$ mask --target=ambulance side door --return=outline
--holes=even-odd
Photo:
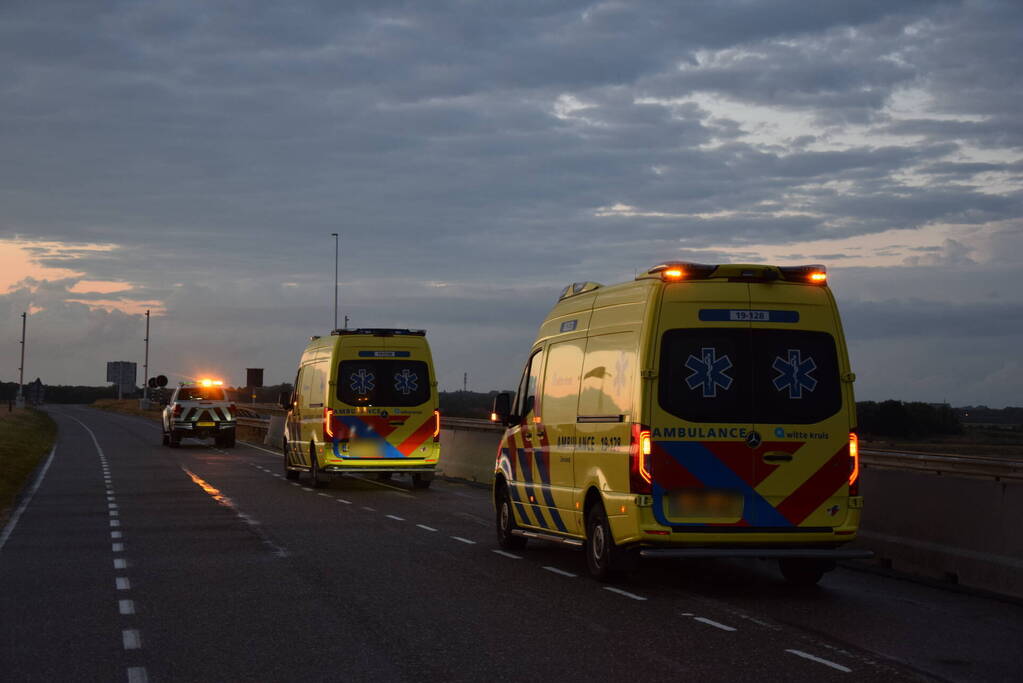
[[[538,408],[538,393],[544,354],[542,347],[532,353],[523,373],[513,407],[513,415],[517,416],[517,422],[508,428],[505,438],[511,464],[512,480],[508,482],[513,503],[513,508],[522,518],[517,520],[520,524],[548,529],[547,516],[542,511],[536,483],[536,473],[533,460],[534,442],[538,442],[535,425]]]

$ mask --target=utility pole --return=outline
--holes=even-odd
[[[148,371],[149,349],[150,325],[150,309],[147,309],[145,314],[146,320],[145,349],[144,372],[143,397],[143,408],[148,410]]]
[[[338,272],[339,250],[339,233],[330,233],[335,239],[335,267],[334,290],[334,330],[338,329]]]
[[[467,377],[468,373],[466,371],[463,375],[463,392],[467,392]]]
[[[26,334],[27,312],[23,312],[21,316],[23,320],[23,325],[21,341],[21,364],[19,368],[19,386],[16,401],[17,408],[24,407],[24,396],[23,392],[24,378],[24,362],[25,354]]]

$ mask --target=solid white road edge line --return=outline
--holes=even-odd
[[[31,487],[19,506],[12,516],[0,535],[0,550],[1,552],[6,542],[14,530],[22,514],[29,504],[40,485],[53,459],[56,449],[56,443],[55,443]]]
[[[791,649],[787,649],[784,651],[798,656],[827,666],[845,673],[851,673],[851,669],[833,662],[815,656],[798,650]]]

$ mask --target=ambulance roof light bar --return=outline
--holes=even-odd
[[[817,285],[827,285],[827,270],[825,266],[820,264],[809,264],[811,265],[789,266],[783,266],[778,268],[783,278],[788,281],[800,282]]]
[[[359,328],[357,329],[336,329],[331,332],[331,335],[356,335],[379,336],[425,336],[427,330],[423,329],[418,330],[403,328]]]
[[[637,276],[636,279],[660,279],[667,282],[675,282],[684,280],[701,279],[709,278],[718,267],[714,265],[686,262],[670,262],[660,264]]]

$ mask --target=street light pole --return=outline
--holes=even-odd
[[[146,409],[148,409],[148,381],[149,377],[148,372],[149,348],[150,326],[150,311],[148,308],[145,313],[146,319],[145,350],[144,370],[143,399]]]
[[[334,291],[334,330],[338,329],[338,273],[339,251],[339,233],[330,233],[335,239],[335,268]]]
[[[24,406],[24,396],[23,392],[24,378],[24,362],[25,354],[26,334],[27,312],[22,313],[23,324],[22,335],[20,343],[21,345],[21,358],[19,370],[19,386],[16,400],[16,404],[19,408]]]

